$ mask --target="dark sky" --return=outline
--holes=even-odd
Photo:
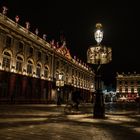
[[[1,12],[2,10],[2,6],[8,6],[8,12],[7,16],[14,20],[15,15],[19,15],[20,19],[20,25],[25,26],[25,21],[29,21],[31,25],[31,31],[34,32],[35,28],[39,28],[39,35],[41,38],[43,33],[46,33],[48,37],[48,40],[54,39],[59,41],[60,34],[63,33],[66,38],[68,50],[69,48],[72,55],[75,55],[85,62],[87,57],[86,54],[87,50],[90,45],[95,45],[96,43],[93,32],[96,23],[101,22],[103,26],[104,32],[103,44],[112,48],[113,54],[112,63],[102,66],[103,79],[107,85],[113,83],[111,84],[115,84],[115,80],[116,72],[135,72],[140,73],[139,58],[140,54],[139,47],[139,36],[138,31],[140,27],[139,24],[139,16],[140,18],[138,3],[134,0],[131,3],[127,0],[114,0],[110,1],[86,0],[42,0],[34,0],[33,4],[32,1],[28,0],[0,0]]]

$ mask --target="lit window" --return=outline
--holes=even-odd
[[[28,74],[32,74],[33,64],[29,59],[27,66],[27,72]]]
[[[41,70],[41,66],[42,65],[38,64],[37,65],[36,73],[37,77],[40,77]]]
[[[18,56],[17,58],[16,67],[16,71],[18,72],[22,72],[22,68],[23,60],[22,58]]]
[[[10,66],[11,56],[8,52],[4,52],[3,60],[2,67],[5,68],[9,68],[10,70]]]
[[[47,78],[48,76],[48,67],[45,67],[44,72],[44,77]]]

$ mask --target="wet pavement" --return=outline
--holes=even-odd
[[[64,113],[64,105],[59,106],[42,104],[40,105],[0,105],[0,140],[131,140],[140,140],[140,112],[139,106],[132,106],[130,107],[122,105],[107,104],[106,109],[106,114],[104,119],[97,119],[93,118],[93,104],[85,104],[81,105],[78,112],[74,111],[70,113]]]

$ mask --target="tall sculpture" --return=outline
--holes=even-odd
[[[101,43],[103,39],[103,30],[102,25],[101,23],[97,23],[96,26],[94,34],[95,39],[97,43],[95,46],[90,46],[88,50],[87,51],[87,62],[91,64],[95,64],[97,66],[96,73],[96,81],[95,85],[96,89],[95,95],[95,100],[93,112],[94,113],[93,117],[96,118],[104,118],[105,116],[105,110],[104,97],[102,91],[101,83],[101,79],[100,68],[102,64],[106,64],[110,62],[112,59],[112,52],[111,48],[107,47],[103,45],[101,45]]]

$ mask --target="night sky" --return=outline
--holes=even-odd
[[[17,14],[20,18],[19,24],[25,27],[25,22],[29,21],[31,25],[30,31],[34,32],[37,27],[39,30],[39,35],[41,38],[43,33],[47,34],[47,40],[49,41],[53,39],[58,40],[60,39],[60,35],[62,34],[66,37],[67,46],[70,51],[72,56],[76,55],[80,59],[85,62],[87,58],[86,54],[87,50],[90,45],[95,45],[96,43],[93,32],[96,24],[98,22],[102,23],[104,32],[104,37],[102,43],[103,44],[112,48],[113,54],[112,63],[102,66],[102,77],[106,85],[115,84],[116,72],[129,72],[133,73],[135,71],[140,74],[140,64],[139,59],[140,54],[139,47],[140,49],[139,40],[139,36],[138,31],[140,27],[139,24],[139,11],[138,2],[134,1],[130,3],[129,1],[117,0],[108,1],[88,0],[54,0],[36,0],[32,3],[28,0],[0,0],[0,7],[2,12],[2,6],[7,6],[8,10],[7,16],[13,20]]]

